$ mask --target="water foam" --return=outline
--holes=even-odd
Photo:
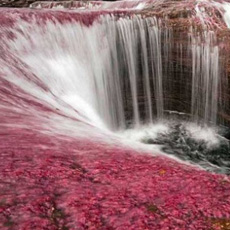
[[[189,122],[184,122],[173,120],[164,120],[166,121],[157,122],[151,125],[147,126],[144,125],[138,128],[131,128],[123,132],[117,134],[131,146],[135,146],[137,148],[141,148],[147,152],[154,154],[166,155],[174,160],[191,165],[195,165],[201,168],[219,173],[230,174],[230,159],[229,154],[230,150],[230,146],[229,142],[218,134],[221,130],[214,127],[203,126],[203,127],[197,124]]]
[[[230,3],[226,2],[225,1],[222,5],[222,7],[223,7],[225,12],[224,13],[223,17],[226,24],[229,29],[230,29]]]

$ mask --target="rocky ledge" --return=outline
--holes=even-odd
[[[37,1],[35,0],[1,0],[0,3],[0,7],[15,7],[13,8],[29,7],[30,5],[31,4]],[[55,3],[55,0],[54,1]]]

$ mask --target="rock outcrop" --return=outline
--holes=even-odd
[[[35,0],[1,0],[0,3],[0,7],[11,7],[15,8],[28,7],[33,3],[37,1]],[[54,0],[54,2],[56,1],[60,1],[58,0]]]

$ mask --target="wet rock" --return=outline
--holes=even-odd
[[[37,1],[38,0],[1,0],[0,3],[0,7],[18,7],[16,8],[25,7],[29,7],[30,5],[31,4]],[[57,1],[57,2],[60,0],[53,0],[54,2]]]

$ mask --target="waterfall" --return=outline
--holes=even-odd
[[[204,34],[203,41],[199,38],[192,37],[192,67],[192,99],[191,108],[192,116],[195,121],[203,120],[204,123],[209,123],[216,124],[217,115],[218,97],[218,85],[220,77],[219,60],[219,49],[217,45],[215,45],[215,34],[212,32],[205,32]]]
[[[102,15],[91,24],[87,26],[80,22],[72,20],[63,23],[57,20],[48,20],[42,25],[35,19],[31,22],[21,19],[15,27],[9,30],[15,37],[6,41],[7,49],[16,56],[37,79],[48,88],[48,92],[44,93],[35,82],[20,78],[12,73],[7,79],[51,106],[65,112],[68,116],[72,116],[91,124],[99,128],[114,130],[124,129],[130,124],[137,127],[143,124],[150,124],[155,120],[163,119],[166,108],[177,107],[176,102],[167,97],[172,92],[177,95],[177,86],[183,87],[181,81],[170,84],[175,80],[170,74],[175,63],[172,53],[176,51],[172,31],[164,22],[154,17],[146,18],[139,16],[132,16],[120,18],[110,15]],[[191,82],[191,93],[190,97],[191,110],[181,111],[190,114],[193,121],[216,124],[218,105],[218,88],[220,68],[219,63],[219,49],[215,42],[215,38],[213,32],[205,32],[202,38],[192,33],[187,49],[192,51],[186,52],[187,58],[192,60],[191,76],[183,76],[183,47],[177,44],[179,61],[176,67],[180,73],[180,78],[184,82]],[[178,96],[180,101],[184,100],[183,96]]]
[[[133,20],[125,19],[120,19],[117,24],[118,32],[118,44],[121,44],[120,52],[125,64],[124,68],[127,68],[127,72],[128,76],[122,76],[122,79],[129,78],[129,82],[131,93],[133,112],[133,122],[136,126],[141,124],[140,117],[141,112],[139,107],[140,101],[140,92],[137,91],[145,91],[142,95],[144,99],[142,110],[144,110],[146,121],[153,122],[153,117],[162,118],[163,116],[163,90],[162,83],[163,75],[162,71],[161,40],[162,33],[157,21],[155,18],[148,19],[144,20],[137,16],[136,16],[131,19]],[[152,106],[153,96],[156,102],[156,113],[154,116]],[[142,90],[140,87],[141,84]]]

